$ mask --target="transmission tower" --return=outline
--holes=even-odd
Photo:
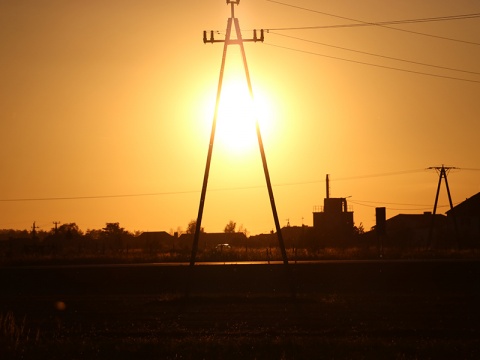
[[[434,225],[435,217],[438,201],[439,194],[441,185],[442,179],[444,179],[449,201],[456,236],[458,232],[455,216],[453,209],[453,204],[449,187],[447,178],[447,174],[453,169],[458,169],[455,167],[445,167],[442,163],[442,166],[438,167],[430,167],[427,169],[436,171],[439,175],[439,179],[434,205],[431,222],[428,241],[430,247],[432,239]]]
[[[257,29],[253,33],[253,38],[244,39],[241,33],[238,18],[235,18],[235,5],[239,5],[240,0],[226,0],[227,5],[231,6],[231,15],[228,19],[225,39],[220,40],[214,39],[214,31],[210,31],[210,37],[207,39],[207,31],[203,31],[203,43],[224,43],[222,60],[218,84],[216,101],[210,139],[202,189],[191,255],[190,266],[193,266],[195,263],[201,229],[201,225],[206,194],[212,154],[216,128],[219,105],[222,88],[226,57],[229,45],[238,45],[240,48],[250,97],[253,101],[254,97],[244,47],[244,42],[263,42],[264,38],[264,31],[260,29],[260,37],[257,36]],[[284,264],[288,266],[288,261],[277,212],[271,183],[261,134],[259,124],[257,119],[256,124],[256,130],[257,136],[270,202],[280,248]],[[237,38],[231,38],[233,26]]]

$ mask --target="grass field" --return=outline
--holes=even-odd
[[[75,247],[56,252],[29,252],[10,253],[4,249],[0,253],[0,266],[62,265],[109,264],[181,263],[183,262],[190,263],[191,251],[187,249],[172,251],[146,252],[141,249],[131,249],[123,251],[115,251],[95,252],[81,251]],[[292,248],[286,249],[287,256],[290,262],[301,261],[330,260],[362,260],[393,259],[461,259],[480,260],[480,252],[476,249],[448,249],[404,248],[384,247],[381,252],[375,245],[371,247],[321,248],[314,250],[302,248]],[[266,248],[255,248],[233,247],[227,250],[217,251],[213,249],[205,250],[199,249],[196,258],[196,262],[211,262],[282,261],[282,255],[278,247]]]
[[[291,265],[288,273],[283,265],[223,265],[201,266],[105,266],[0,268],[0,279],[3,289],[0,299],[0,358],[49,359],[295,359],[477,359],[480,355],[480,263],[476,261],[349,261]]]

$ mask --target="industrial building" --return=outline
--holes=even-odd
[[[313,214],[313,224],[315,236],[320,240],[321,245],[330,246],[336,246],[345,244],[350,240],[354,233],[354,228],[353,211],[348,207],[347,198],[334,198],[330,197],[329,175],[327,173],[326,178],[326,196],[323,206],[315,206]]]

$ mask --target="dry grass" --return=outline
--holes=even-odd
[[[0,314],[0,345],[7,354],[16,355],[20,355],[26,348],[39,343],[40,337],[40,331],[38,330],[32,332],[26,325],[26,316],[23,317],[21,321],[17,320],[12,312],[8,312],[5,314]]]
[[[289,295],[282,265],[220,266],[198,266],[193,273],[183,266],[163,266],[20,269],[1,269],[3,289],[0,305],[1,321],[0,359],[210,359],[314,359],[365,358],[369,359],[480,358],[479,314],[478,310],[480,266],[478,262],[370,262],[303,264],[294,267],[299,295],[294,299]],[[184,297],[185,280],[193,275],[191,296]]]
[[[155,252],[157,253],[146,252],[136,249],[132,249],[127,252],[93,253],[45,254],[33,254],[25,255],[19,254],[12,257],[0,256],[0,265],[15,266],[32,265],[118,264],[141,263],[186,263],[190,261],[190,250]],[[358,260],[391,259],[480,259],[480,254],[478,250],[437,249],[433,250],[417,249],[384,248],[381,254],[377,247],[359,247],[333,248],[329,247],[313,250],[302,248],[287,249],[287,256],[290,261],[335,260]],[[279,248],[253,248],[234,247],[221,252],[209,249],[199,250],[196,258],[196,262],[231,262],[254,261],[282,261],[282,256]]]

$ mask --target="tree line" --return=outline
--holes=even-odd
[[[55,255],[71,253],[82,254],[88,253],[105,254],[130,252],[135,250],[154,251],[150,243],[143,244],[140,240],[142,232],[138,231],[131,232],[120,226],[119,222],[107,223],[100,229],[87,229],[84,233],[74,221],[73,223],[56,224],[49,231],[41,230],[34,226],[30,230],[0,229],[0,249],[3,255],[7,257],[19,255],[33,255],[37,254],[44,255],[51,254]],[[196,220],[191,220],[184,231],[179,227],[175,233],[171,230],[169,234],[177,237],[184,233],[189,234],[194,234],[196,226]],[[225,225],[224,232],[229,233],[241,232],[247,235],[247,230],[241,226],[236,230],[237,226],[235,222],[231,220]],[[204,232],[203,226],[200,232]],[[176,250],[182,250],[178,246]]]

